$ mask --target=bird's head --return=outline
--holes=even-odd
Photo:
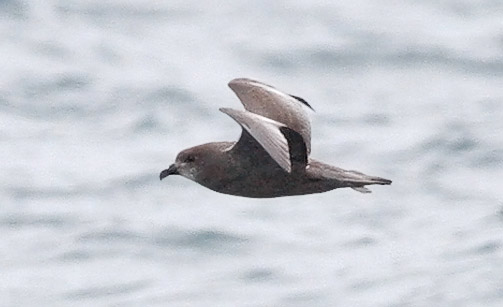
[[[170,175],[180,175],[196,182],[206,181],[209,177],[213,177],[218,172],[223,171],[227,163],[225,162],[226,156],[222,150],[221,144],[217,143],[208,143],[183,150],[178,154],[174,163],[160,173],[160,180]]]
[[[171,164],[168,169],[163,170],[160,174],[160,180],[170,175],[180,175],[196,182],[197,173],[200,168],[201,160],[201,154],[195,151],[195,147],[184,150],[178,154],[176,158],[175,163]]]

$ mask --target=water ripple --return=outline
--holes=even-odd
[[[0,227],[13,228],[24,228],[39,227],[58,228],[62,228],[70,226],[75,224],[75,221],[70,218],[65,216],[53,215],[39,215],[29,214],[23,213],[25,214],[14,214],[0,217]]]
[[[159,246],[171,246],[179,248],[184,248],[216,253],[223,253],[231,251],[238,251],[247,245],[250,241],[250,239],[245,237],[239,236],[222,231],[209,229],[208,230],[186,231],[181,231],[167,230],[156,235],[154,239],[155,244]]]
[[[106,286],[90,287],[84,288],[69,292],[64,295],[66,299],[73,300],[77,300],[90,299],[104,297],[114,296],[133,293],[141,290],[146,288],[152,284],[152,281],[146,280],[137,281],[126,283],[119,283],[111,285]]]

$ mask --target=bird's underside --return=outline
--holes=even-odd
[[[381,185],[391,184],[389,180],[377,177],[362,175],[342,170],[334,167],[333,171],[336,175],[331,178],[320,176],[318,171],[333,167],[318,161],[312,160],[306,170],[304,175],[297,173],[287,173],[280,169],[272,171],[266,168],[257,168],[250,170],[239,179],[222,182],[215,186],[208,186],[208,188],[220,193],[253,198],[269,198],[320,193],[325,192],[339,188],[349,187],[363,193],[367,193],[371,192],[364,185],[382,184]]]
[[[334,189],[348,187],[363,193],[371,192],[364,185],[380,184],[384,185],[392,182],[379,177],[368,176],[359,172],[346,170],[312,159],[302,167],[294,162],[293,165],[298,165],[288,172],[279,166],[258,144],[251,142],[245,147],[236,147],[234,143],[228,142],[210,143],[217,147],[232,149],[224,151],[228,156],[226,160],[231,162],[223,164],[213,173],[219,173],[218,180],[206,179],[201,184],[217,192],[239,196],[255,198],[268,198],[319,193],[326,192]],[[245,154],[250,152],[254,155]],[[236,165],[235,161],[240,161]]]
[[[392,181],[379,177],[369,176],[359,172],[345,170],[310,158],[311,146],[311,129],[305,106],[311,107],[304,99],[281,92],[273,87],[260,82],[248,79],[234,79],[228,84],[244,105],[245,111],[228,108],[219,109],[235,120],[242,128],[242,133],[238,142],[221,142],[204,144],[187,149],[179,153],[174,164],[160,174],[161,179],[172,174],[179,174],[217,192],[245,197],[264,198],[320,193],[339,188],[348,187],[363,193],[370,193],[365,185],[389,185]]]

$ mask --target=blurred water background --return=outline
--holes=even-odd
[[[467,0],[416,1],[312,1],[239,1],[1,0],[0,13],[0,306],[503,306],[503,2]],[[219,106],[242,107],[226,84],[235,77],[253,77],[308,100],[313,107],[313,157],[339,166],[393,179],[393,185],[371,187],[373,194],[364,195],[347,188],[317,195],[260,200],[221,195],[177,176],[160,182],[157,174],[170,164],[181,149],[210,141],[238,139],[241,128],[218,110]]]

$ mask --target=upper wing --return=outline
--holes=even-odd
[[[293,168],[297,169],[297,167],[305,168],[307,161],[307,154],[305,145],[300,134],[288,128],[284,124],[257,114],[246,111],[241,111],[228,108],[222,108],[219,110],[228,115],[241,125],[244,131],[236,146],[239,146],[246,142],[252,141],[250,137],[254,139],[253,142],[258,142],[265,151],[273,158],[275,162],[287,172],[291,172]]]
[[[305,100],[299,97],[286,94],[269,85],[254,80],[243,78],[238,78],[229,82],[229,87],[234,91],[241,101],[247,111],[260,115],[280,123],[301,135],[305,144],[308,156],[311,149],[311,131],[310,122],[306,111],[302,108],[302,103],[311,108],[311,107]]]

